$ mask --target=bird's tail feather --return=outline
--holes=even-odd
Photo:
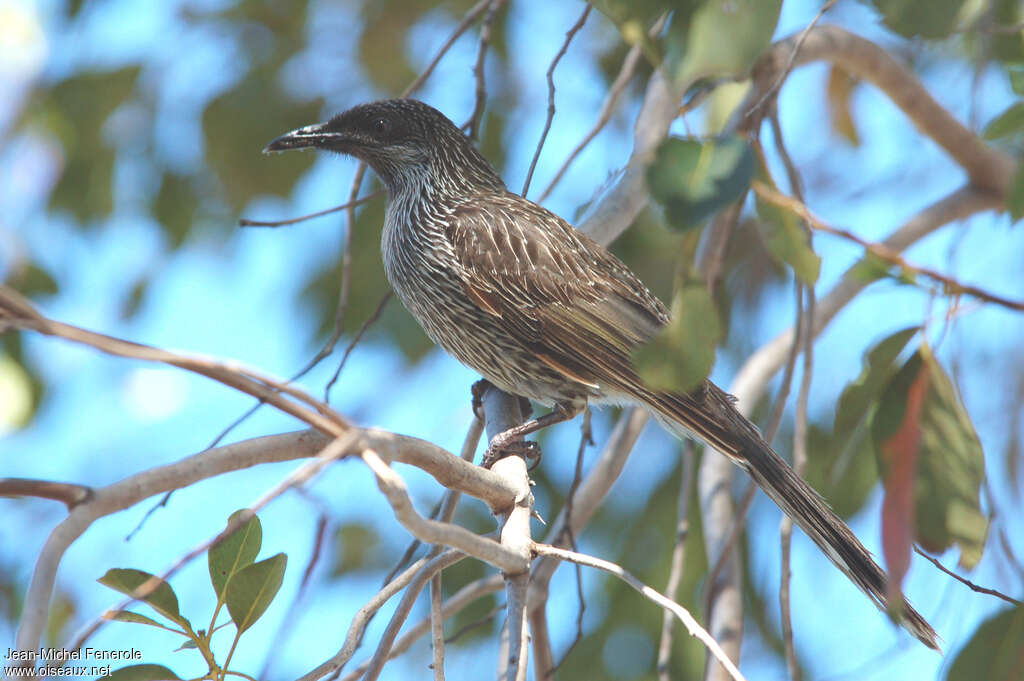
[[[869,552],[816,491],[812,488],[767,444],[753,425],[734,408],[732,398],[710,382],[705,382],[702,388],[686,395],[648,392],[638,396],[669,430],[679,435],[695,436],[729,457],[749,474],[755,483],[804,531],[842,572],[862,590],[883,611],[887,611],[888,577]],[[891,605],[904,627],[927,646],[938,650],[937,634],[928,623],[902,596],[901,603]]]

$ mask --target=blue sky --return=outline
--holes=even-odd
[[[8,135],[0,152],[0,274],[20,251],[46,266],[59,280],[60,294],[37,302],[53,318],[132,340],[235,360],[280,376],[292,375],[318,348],[310,309],[296,301],[301,281],[293,274],[336,255],[344,219],[335,215],[279,230],[243,230],[195,239],[170,257],[152,220],[123,210],[89,232],[44,209],[60,153],[43,139]],[[56,340],[25,336],[26,347],[51,389],[30,427],[0,439],[2,474],[101,485],[200,450],[252,401],[211,381],[176,370],[115,359]],[[97,2],[82,25],[70,29],[58,19],[60,3],[25,5],[7,0],[0,11],[27,17],[25,47],[0,59],[0,128],[7,126],[20,98],[36,79],[50,80],[84,68],[114,66],[139,57],[166,68],[162,145],[184,169],[202,161],[201,131],[194,117],[208,97],[237,79],[226,44],[181,28],[171,3]],[[823,96],[826,68],[814,66],[794,72],[781,94],[782,125],[798,167],[816,169],[808,184],[808,202],[820,217],[869,239],[881,239],[904,220],[963,183],[963,173],[872,87],[858,87],[853,105],[863,144],[850,148],[830,132]],[[250,503],[295,466],[285,463],[245,471],[180,490],[129,544],[123,540],[153,501],[100,521],[66,554],[57,587],[73,592],[79,615],[87,620],[119,599],[92,581],[112,566],[161,571],[192,545],[217,533],[231,512]],[[814,678],[938,678],[944,660],[904,636],[896,637],[882,615],[799,534],[793,546],[793,605],[798,647]],[[437,350],[413,366],[392,346],[370,342],[359,346],[333,395],[334,407],[364,423],[422,437],[457,452],[470,417],[468,387],[477,377]],[[1014,401],[1022,318],[991,306],[968,310],[954,321],[938,348],[939,358],[955,377],[987,453],[992,493],[1007,508],[1019,508],[1020,481],[1006,480],[1002,462],[1008,439],[1006,403]],[[834,321],[817,344],[811,415],[828,419],[841,387],[857,375],[864,346],[890,332],[931,317],[930,338],[938,338],[945,306],[919,290],[883,282],[872,287]],[[909,251],[908,258],[1011,296],[1018,291],[1023,238],[1005,216],[984,215],[945,229]],[[272,677],[292,678],[338,649],[352,613],[375,591],[380,576],[363,574],[315,587],[273,658]],[[596,13],[556,71],[558,113],[533,185],[536,196],[593,119],[604,94],[589,56],[594,47],[616,39],[614,29]],[[264,556],[284,550],[292,562],[278,601],[244,640],[238,656],[254,674],[281,622],[312,548],[315,514],[307,500],[292,492],[263,511]],[[509,72],[489,77],[517,79],[529,102],[545,102],[544,71],[582,5],[528,1],[511,3],[510,41],[520,47]],[[917,559],[905,590],[954,651],[1001,602],[969,592]],[[371,524],[397,553],[407,540],[364,467],[351,460],[331,468],[311,488],[338,520]],[[986,121],[1005,107],[1012,95],[996,74],[975,75],[966,64],[934,52],[923,73],[930,91],[961,120]],[[1,500],[0,567],[27,584],[35,554],[65,511],[56,502]],[[629,157],[630,107],[618,125],[588,148],[546,206],[568,217]],[[355,163],[325,155],[299,183],[290,199],[258,198],[244,213],[252,218],[289,217],[335,205],[344,198]],[[651,425],[608,502],[614,506],[638,504],[674,463],[671,438]],[[460,121],[472,110],[473,88],[462,87],[477,50],[473,34],[460,40],[419,96]],[[778,580],[778,512],[761,496],[749,516],[755,582],[771,595]],[[128,641],[184,676],[202,671],[190,653],[164,654],[178,643],[141,627],[113,623],[91,640],[94,647],[121,647]],[[509,161],[502,171],[511,188],[521,187],[546,111],[541,105],[515,110],[505,135]],[[791,324],[789,297],[767,298],[753,318],[737,324],[754,348]],[[550,611],[556,648],[569,644],[575,614],[570,570],[556,575]],[[205,563],[197,560],[172,580],[186,612],[209,618]],[[423,66],[453,26],[452,18],[437,10],[413,32],[407,51],[413,62]],[[814,240],[823,261],[820,295],[859,257],[859,250],[825,235]],[[830,18],[884,44],[896,44],[860,3],[841,3]],[[970,578],[1020,595],[1022,579],[992,550]],[[785,667],[748,637],[740,666],[751,679],[784,679]],[[299,428],[296,421],[265,408],[232,434],[237,439]],[[468,676],[495,657],[493,640],[449,657],[449,678]],[[879,490],[851,525],[867,546],[880,556]],[[131,283],[144,272],[156,273],[140,314],[126,322],[119,313]],[[801,29],[817,9],[813,3],[786,1],[778,36]],[[373,91],[365,81],[332,96],[327,114],[366,99],[393,94]],[[421,512],[429,509],[439,492],[428,477],[404,469]],[[430,654],[422,643],[410,659],[387,666],[384,679],[422,673]],[[1024,554],[1024,522],[1019,513],[1000,517],[1016,555]],[[572,456],[546,456],[543,465],[554,480],[569,486]],[[576,424],[562,426],[548,448],[575,450]],[[316,395],[334,369],[328,361],[301,382]],[[738,367],[720,361],[712,378],[727,387]],[[131,159],[118,174],[118,192],[132,192]],[[357,53],[341,44],[335,54],[358,74]],[[588,623],[603,614],[597,595],[588,599]],[[640,670],[652,668],[651,652],[634,651]],[[386,608],[367,635],[373,641],[391,612]],[[253,140],[253,163],[274,163],[257,152],[267,140]],[[357,21],[358,13],[340,8],[341,20]],[[699,114],[686,121],[692,130],[703,129]],[[603,577],[586,576],[592,594]],[[581,548],[599,550],[584,535]]]

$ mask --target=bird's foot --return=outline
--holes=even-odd
[[[532,471],[540,462],[542,454],[540,446],[537,442],[519,439],[510,441],[506,441],[502,438],[503,432],[494,437],[485,452],[480,466],[489,469],[497,461],[508,456],[520,456],[532,462],[528,470]]]

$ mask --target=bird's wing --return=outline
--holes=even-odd
[[[604,248],[548,210],[512,194],[498,197],[489,194],[486,201],[467,201],[456,208],[447,219],[447,236],[459,265],[466,294],[479,308],[499,319],[508,333],[533,351],[542,360],[571,379],[597,387],[616,387],[636,379],[629,361],[631,351],[669,321],[666,308],[623,263]]]

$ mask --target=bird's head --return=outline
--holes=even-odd
[[[421,101],[409,99],[391,99],[359,105],[335,116],[326,122],[302,127],[279,137],[265,146],[264,153],[310,148],[333,151],[355,157],[369,164],[386,185],[390,193],[395,194],[424,182],[434,182],[493,186],[495,182],[503,188],[503,184],[494,170],[456,125],[439,111]]]

